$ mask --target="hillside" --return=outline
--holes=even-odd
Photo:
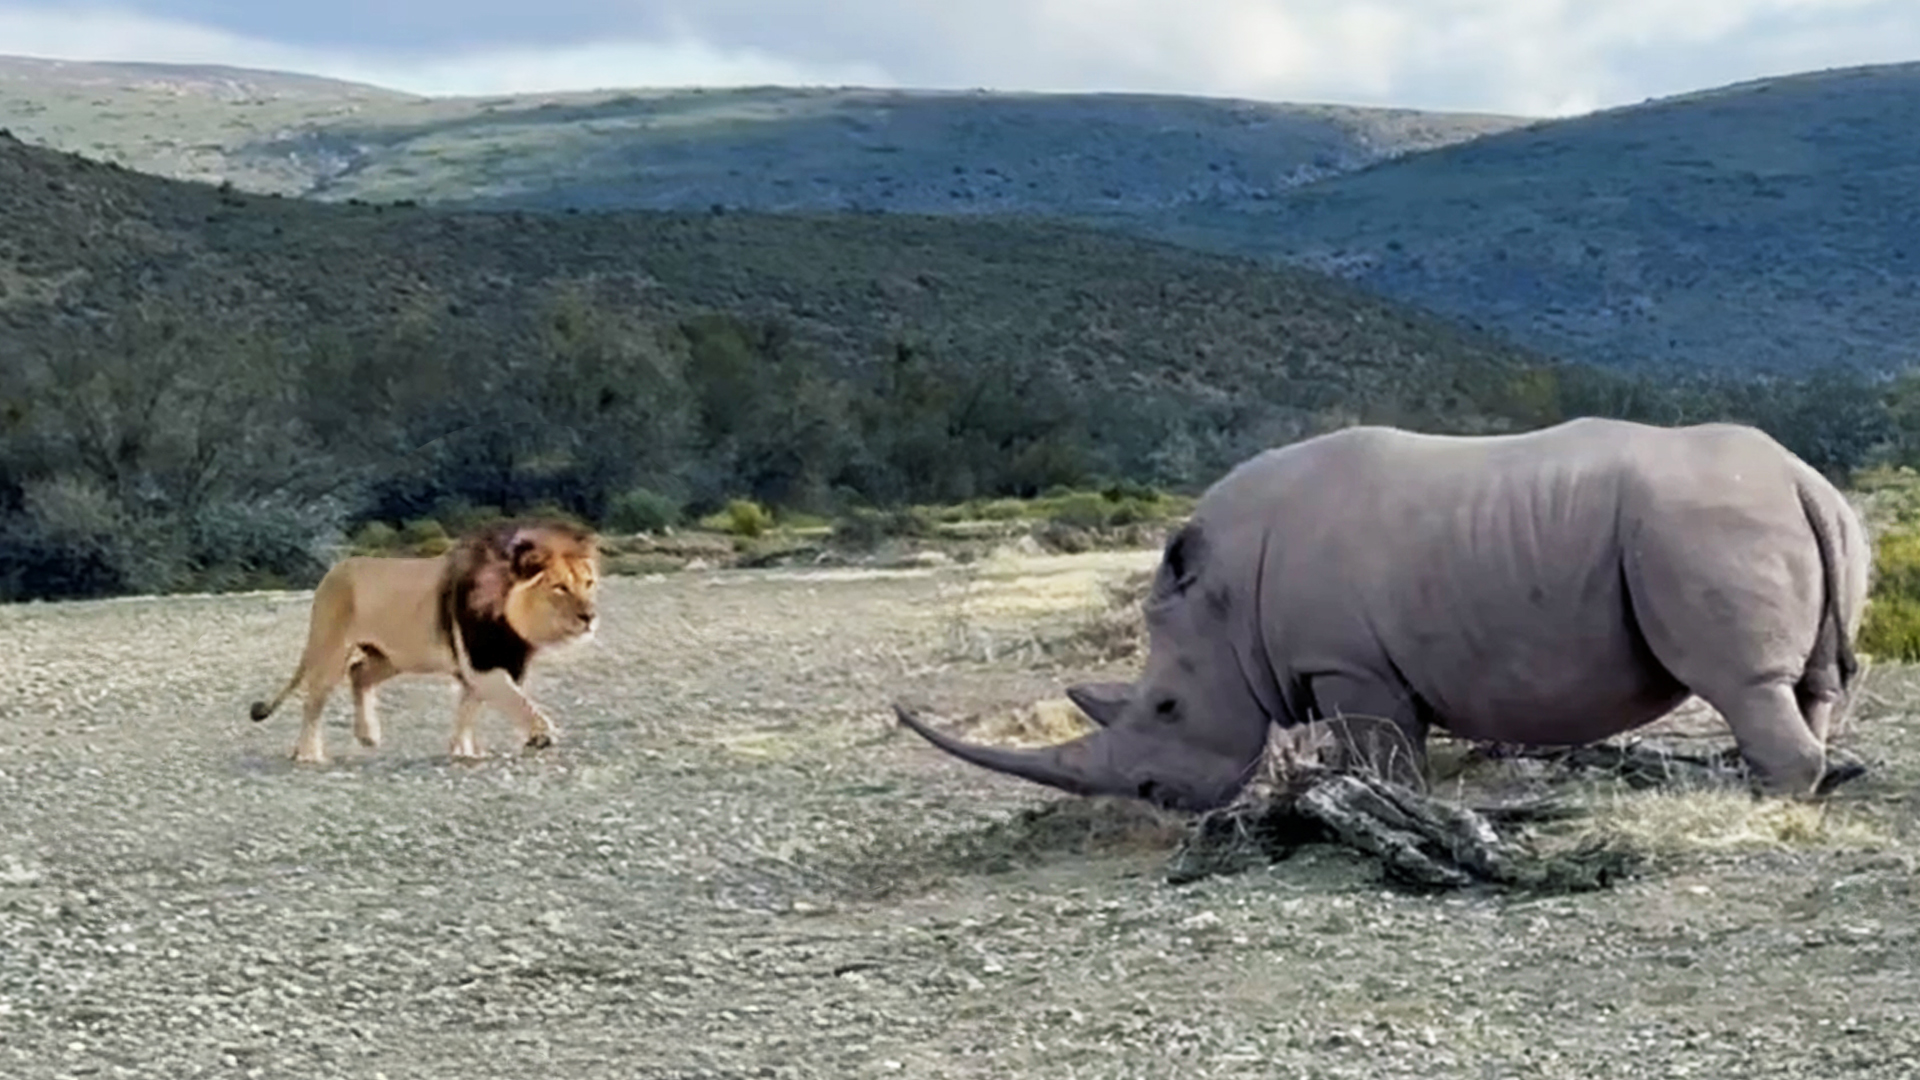
[[[431,99],[275,73],[130,65],[92,65],[0,58],[0,123],[24,139],[175,178],[231,181],[241,189],[333,199],[465,201],[536,208],[706,209],[712,205],[775,210],[863,209],[915,213],[1018,212],[1130,220],[1192,203],[1226,208],[1256,204],[1297,183],[1523,123],[1522,118],[1150,95],[956,93],[854,89],[632,91]]]
[[[0,55],[0,126],[27,140],[163,176],[216,183],[228,179],[241,186],[262,191],[300,192],[310,185],[315,170],[328,167],[293,155],[259,156],[236,163],[235,152],[264,134],[351,117],[368,108],[396,108],[421,99],[384,89],[305,75],[214,66],[74,62]]]
[[[1379,293],[1470,322],[1552,355],[1650,372],[1805,373],[1834,363],[1900,371],[1920,358],[1909,328],[1920,321],[1920,218],[1911,194],[1920,178],[1920,64],[1851,69],[1739,84],[1562,121],[1124,95],[1023,95],[779,89],[432,100],[287,76],[171,73],[131,66],[60,69],[13,61],[0,81],[0,122],[27,138],[167,175],[231,178],[237,187],[335,200],[408,198],[478,207],[835,210],[1055,217],[1204,250],[1331,270]]]
[[[1810,74],[1726,87],[1501,134],[1322,181],[1274,201],[1262,217],[1225,226],[1193,214],[1164,234],[1198,246],[1254,254],[1273,253],[1343,274],[1372,290],[1466,319],[1554,355],[1642,368],[1801,371],[1832,361],[1885,372],[1920,364],[1920,143],[1920,63]]]
[[[0,507],[21,565],[111,591],[167,568],[238,558],[296,563],[317,534],[372,517],[398,521],[450,502],[513,508],[552,501],[597,519],[622,494],[641,487],[699,509],[741,493],[778,506],[814,509],[1021,493],[1120,478],[1191,489],[1252,450],[1359,417],[1463,431],[1533,422],[1560,407],[1541,359],[1325,278],[1067,226],[885,215],[537,214],[324,205],[169,181],[0,138]],[[100,565],[41,565],[91,551]],[[127,536],[153,538],[156,550],[121,551]]]

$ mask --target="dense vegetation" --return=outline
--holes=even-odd
[[[0,139],[0,512],[6,524],[0,578],[5,595],[79,595],[310,577],[328,539],[363,523],[552,504],[597,522],[714,511],[734,496],[811,512],[1030,493],[1115,478],[1190,489],[1254,448],[1361,417],[1471,429],[1536,419],[1539,359],[1319,278],[1069,228],[864,216],[446,214],[398,206],[324,206],[167,181]]]
[[[1355,420],[1451,431],[1504,430],[1589,412],[1671,422],[1728,415],[1760,421],[1829,470],[1906,453],[1902,426],[1920,414],[1869,384],[1649,382],[1557,364],[1323,279],[1065,227],[869,216],[447,214],[405,207],[327,207],[161,180],[0,139],[0,596],[65,596],[311,580],[338,541],[365,525],[553,506],[612,528],[633,528],[720,512],[735,498],[816,515],[1129,483],[1192,492],[1252,451]]]

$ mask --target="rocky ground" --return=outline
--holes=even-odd
[[[511,752],[505,718],[482,720],[494,756],[467,766],[445,760],[451,693],[433,682],[395,682],[384,696],[389,744],[371,752],[351,742],[344,693],[329,706],[330,766],[291,764],[298,703],[258,725],[245,709],[287,677],[304,631],[306,597],[280,594],[0,607],[0,1076],[633,1077],[1433,1077],[1913,1076],[1920,1065],[1920,955],[1914,894],[1915,675],[1876,669],[1849,744],[1874,770],[1791,829],[1704,816],[1666,829],[1661,856],[1633,881],[1579,896],[1415,895],[1383,886],[1374,865],[1336,848],[1176,888],[1162,874],[1183,823],[1143,811],[1072,799],[962,766],[893,726],[887,703],[900,696],[952,713],[1010,713],[1076,679],[1124,674],[1128,661],[1060,651],[1062,637],[1099,615],[1099,580],[1152,562],[1134,551],[895,571],[737,571],[610,579],[600,639],[537,668],[531,688],[562,725],[562,744],[533,757]]]

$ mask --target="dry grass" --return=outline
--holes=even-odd
[[[1608,842],[1650,855],[1669,859],[1698,854],[1817,848],[1839,851],[1880,849],[1893,843],[1893,839],[1881,826],[1850,807],[1829,802],[1806,803],[1754,798],[1743,789],[1729,787],[1610,793],[1591,798],[1592,815],[1582,820],[1562,842]]]
[[[1017,747],[1049,746],[1083,736],[1095,729],[1095,725],[1067,698],[1053,698],[1039,700],[1010,710],[989,714],[968,725],[968,738],[982,742]]]
[[[1122,550],[1073,555],[1030,555],[1004,548],[969,566],[944,591],[946,653],[950,659],[994,663],[1050,659],[1078,663],[1128,660],[1144,653],[1145,637],[1140,601],[1159,554],[1157,550]],[[1049,631],[1047,627],[1064,625],[1066,631]]]

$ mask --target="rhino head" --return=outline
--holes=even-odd
[[[1201,524],[1191,522],[1168,541],[1144,607],[1148,636],[1148,657],[1142,677],[1136,683],[1092,682],[1069,687],[1068,696],[1100,729],[1059,745],[1034,749],[1010,749],[971,744],[932,729],[907,708],[893,706],[901,722],[947,753],[976,765],[1076,794],[1126,796],[1174,810],[1203,811],[1228,803],[1251,777],[1265,746],[1269,714],[1252,688],[1253,664],[1265,662],[1254,647],[1257,634],[1253,594],[1258,576],[1250,565],[1219,557]]]

